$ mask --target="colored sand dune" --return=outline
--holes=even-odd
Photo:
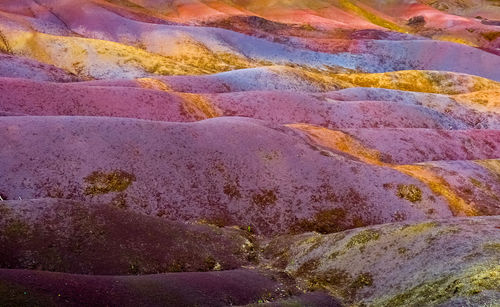
[[[0,291],[0,306],[496,306],[500,301],[500,5],[495,0],[428,1],[285,0],[5,0],[0,2]]]

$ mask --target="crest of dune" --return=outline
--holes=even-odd
[[[1,0],[0,5],[0,283],[0,306],[442,306],[496,306],[500,300],[500,219],[500,4],[489,0]]]

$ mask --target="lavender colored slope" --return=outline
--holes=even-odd
[[[290,76],[284,69],[273,70],[267,67],[262,67],[258,68],[253,68],[237,70],[205,76],[177,76],[159,77],[159,79],[167,83],[173,90],[181,92],[200,93],[216,93],[263,90],[299,91],[308,92],[316,92],[322,90],[317,84],[313,83],[296,76]]]
[[[500,129],[500,116],[494,112],[480,111],[469,108],[458,103],[452,97],[444,95],[427,93],[414,92],[375,88],[358,88],[349,88],[326,93],[326,97],[332,99],[342,101],[388,101],[412,105],[424,106],[433,109],[440,113],[445,113],[449,116],[455,119],[465,123],[470,127],[478,129],[483,128],[496,129]]]
[[[0,77],[19,78],[25,78],[37,81],[68,82],[77,81],[78,78],[61,69],[51,65],[44,64],[34,60],[17,56],[2,54],[0,52]]]
[[[390,128],[386,129],[347,129],[343,131],[353,136],[369,148],[375,149],[383,153],[383,158],[384,162],[400,164],[407,164],[435,160],[470,160],[493,159],[500,158],[500,130],[449,130],[417,129]]]
[[[18,79],[8,79],[0,78],[0,90],[3,94],[0,98],[0,110],[7,112],[15,112],[36,115],[72,115],[95,116],[132,117],[143,119],[171,121],[194,121],[194,117],[184,111],[182,107],[182,99],[169,93],[130,87],[120,87],[82,86],[78,84],[70,85],[54,83],[41,83]]]
[[[477,75],[497,81],[500,81],[500,72],[497,68],[500,63],[500,56],[495,55],[481,50],[457,43],[428,40],[399,41],[381,40],[372,40],[353,47],[358,53],[374,55],[381,60],[380,71],[417,69],[424,70],[435,70],[456,72]]]
[[[209,115],[234,116],[244,116],[279,123],[303,122],[331,128],[361,128],[384,127],[454,129],[464,129],[468,126],[460,121],[426,107],[397,102],[381,101],[368,101],[346,102],[327,100],[323,95],[317,94],[276,91],[263,91],[261,92],[251,92],[205,95],[208,104],[213,104],[217,111]],[[119,82],[111,86],[89,86],[87,82],[71,84],[42,83],[19,79],[0,78],[0,90],[3,94],[0,98],[0,110],[8,114],[55,115],[106,116],[168,121],[193,121],[200,118],[196,112],[189,112],[189,104],[179,94],[132,87],[121,87],[122,82],[126,85],[135,81]]]
[[[388,222],[399,218],[418,219],[429,217],[446,217],[451,215],[446,202],[440,197],[435,198],[427,187],[417,180],[390,169],[361,163],[311,144],[291,129],[254,120],[239,118],[218,118],[191,124],[162,123],[125,119],[70,117],[2,117],[0,121],[0,134],[7,145],[0,151],[1,167],[0,192],[10,198],[35,198],[56,195],[63,198],[80,199],[92,198],[110,202],[114,197],[122,197],[127,207],[146,214],[161,215],[174,220],[222,220],[230,225],[251,226],[255,231],[268,234],[286,232],[302,220],[324,211],[340,208],[337,213],[343,215],[342,219],[333,221],[341,229],[350,228],[360,223],[367,224]],[[422,189],[422,201],[416,206],[382,186],[388,181],[415,185]],[[118,171],[136,179],[125,189],[115,192],[104,189],[99,182],[93,184],[89,179],[96,174],[102,177],[113,176]]]
[[[207,95],[212,102],[219,108],[223,110],[225,115],[236,116],[245,116],[268,121],[282,123],[307,123],[330,128],[396,127],[415,128],[460,129],[467,128],[466,124],[449,116],[426,107],[399,102],[383,101],[359,101],[347,102],[330,100],[321,94],[302,93],[278,91],[261,91],[257,92],[248,92]]]

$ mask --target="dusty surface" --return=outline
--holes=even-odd
[[[461,0],[438,1],[284,0],[235,1],[231,0],[0,0],[0,299],[0,306],[227,306],[496,306],[499,297],[500,187],[500,12],[497,1]]]

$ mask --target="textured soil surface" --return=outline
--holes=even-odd
[[[500,301],[500,8],[494,0],[400,1],[336,0],[1,0],[0,5],[0,306],[415,306],[497,306]]]

